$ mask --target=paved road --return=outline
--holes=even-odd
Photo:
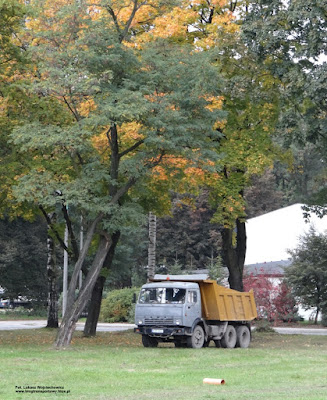
[[[22,320],[18,321],[0,321],[0,330],[12,330],[31,329],[35,329],[42,328],[46,326],[47,322],[46,320]],[[96,331],[104,331],[108,332],[115,331],[122,331],[134,328],[134,324],[116,323],[108,324],[110,323],[99,323]],[[83,330],[84,326],[84,323],[77,323],[77,330]]]
[[[0,330],[12,330],[31,329],[35,329],[42,328],[46,326],[46,320],[21,320],[19,321],[0,321]],[[277,333],[284,334],[293,334],[316,335],[323,335],[327,336],[327,328],[295,328],[281,327],[277,327],[273,329],[275,329]],[[99,323],[97,327],[97,331],[107,332],[118,331],[122,331],[134,328],[134,324],[120,323]],[[83,330],[84,326],[84,323],[77,323],[77,330]]]
[[[322,335],[326,336],[327,334],[327,328],[297,328],[279,327],[275,327],[274,330],[279,333],[282,334],[293,334],[312,335]]]

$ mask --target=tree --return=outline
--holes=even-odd
[[[268,167],[272,167],[274,160],[282,155],[277,146],[273,144],[272,138],[278,118],[279,102],[277,87],[278,81],[264,65],[258,63],[248,47],[241,40],[242,13],[244,3],[209,0],[193,2],[186,1],[163,17],[161,23],[154,29],[154,33],[161,37],[168,37],[173,41],[192,43],[203,51],[214,49],[216,56],[216,66],[225,80],[220,98],[216,100],[216,106],[227,112],[224,120],[216,124],[217,131],[221,133],[220,142],[220,156],[216,164],[216,169],[207,175],[206,184],[211,193],[211,205],[216,212],[213,221],[222,224],[223,260],[229,271],[229,283],[232,288],[242,290],[242,281],[246,247],[245,211],[244,190],[250,183],[251,176],[262,174]],[[169,23],[171,27],[170,31],[163,30],[163,25]]]
[[[327,48],[325,39],[327,30],[326,14],[327,8],[326,3],[316,0],[308,3],[303,0],[284,2],[264,1],[248,2],[247,12],[242,31],[244,39],[259,64],[264,65],[279,82],[278,87],[281,106],[279,119],[276,129],[276,135],[284,146],[290,146],[293,142],[297,149],[302,148],[305,158],[307,142],[313,143],[315,151],[321,153],[315,157],[317,161],[325,160],[326,156],[326,82],[327,64],[326,60]],[[308,191],[304,173],[302,180],[304,194]],[[322,199],[326,194],[322,193],[320,203],[324,203]]]
[[[251,186],[245,189],[245,194],[244,194],[247,206],[246,209],[247,217],[252,218],[275,210],[282,207],[283,203],[283,192],[278,188],[275,175],[273,170],[267,169],[262,176],[254,176],[251,180]]]
[[[301,237],[298,248],[290,252],[292,259],[292,264],[285,272],[288,283],[292,289],[294,296],[298,297],[306,308],[315,307],[316,311],[315,324],[317,321],[319,312],[326,309],[327,303],[327,239],[326,235],[316,233],[312,227],[309,232]]]
[[[191,53],[192,49],[158,40],[140,48],[130,45],[131,25],[138,10],[151,4],[134,0],[134,7],[125,9],[128,14],[127,20],[117,21],[119,6],[98,7],[94,13],[82,2],[71,4],[41,2],[37,7],[38,14],[27,24],[34,39],[30,50],[39,72],[29,88],[63,107],[63,113],[51,122],[35,121],[17,128],[10,137],[21,152],[33,153],[33,168],[18,178],[15,192],[17,199],[40,205],[46,210],[52,210],[58,202],[88,216],[86,238],[75,265],[68,292],[67,310],[56,339],[56,347],[64,347],[69,344],[79,315],[89,298],[101,269],[113,245],[113,236],[126,221],[132,221],[142,209],[138,199],[159,172],[155,169],[158,165],[178,171],[180,179],[184,174],[183,169],[171,163],[172,159],[185,159],[191,166],[204,165],[216,157],[215,144],[212,140],[220,135],[212,127],[221,116],[219,111],[210,107],[219,93],[215,71],[211,66],[211,53]],[[90,248],[95,255],[77,299],[75,293],[79,273]],[[72,227],[69,213],[64,213],[66,221]]]
[[[46,243],[41,239],[45,236],[46,228],[39,220],[33,223],[26,222],[21,219],[17,219],[13,221],[5,220],[0,222],[0,285],[5,291],[4,296],[12,300],[16,299],[20,296],[25,297],[33,302],[35,306],[42,306],[46,303],[47,295],[47,279],[45,266],[46,264]]]
[[[158,218],[157,237],[157,246],[158,264],[161,265],[171,266],[175,264],[179,264],[183,270],[192,270],[202,268],[218,256],[220,245],[220,226],[210,222],[214,213],[208,202],[208,192],[204,190],[197,196],[190,193],[175,195],[172,204],[172,208],[169,215]]]

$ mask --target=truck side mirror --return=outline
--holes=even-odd
[[[133,293],[133,301],[132,299],[133,304],[136,304],[137,300],[137,298],[136,293]]]

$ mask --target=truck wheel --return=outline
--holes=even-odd
[[[244,348],[248,348],[249,345],[251,340],[251,334],[249,329],[247,326],[243,325],[244,326],[238,326],[236,327],[237,339],[236,346],[239,347]]]
[[[237,338],[236,330],[235,330],[234,326],[230,325],[228,325],[226,331],[221,340],[221,346],[224,348],[234,348],[236,344]]]
[[[147,335],[142,335],[142,343],[144,347],[157,347],[158,345],[158,340],[156,338],[150,337]]]
[[[202,348],[204,344],[205,337],[203,328],[199,325],[197,325],[194,330],[191,336],[187,338],[187,346],[191,348]]]

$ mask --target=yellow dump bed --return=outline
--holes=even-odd
[[[213,280],[204,280],[202,281],[198,281],[200,287],[202,302],[202,310],[203,318],[209,320],[232,321],[250,321],[256,318],[257,314],[255,301],[253,291],[247,292],[241,292],[220,286]]]

